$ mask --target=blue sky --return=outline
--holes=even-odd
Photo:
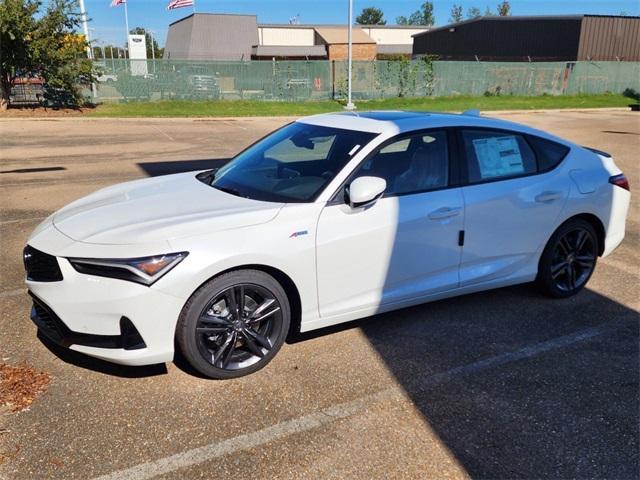
[[[287,23],[290,18],[299,14],[301,23],[346,23],[347,9],[347,0],[196,0],[196,12],[219,13],[235,13],[256,14],[260,23]],[[636,0],[510,0],[513,15],[575,14],[580,13],[603,14],[618,14],[623,11],[630,15],[640,15],[640,1]],[[160,45],[164,45],[169,24],[191,13],[190,7],[169,11],[165,9],[170,0],[129,0],[129,28],[141,26],[154,31]],[[92,38],[109,43],[124,44],[125,38],[124,6],[109,8],[110,0],[84,0],[88,15],[92,20],[90,24]],[[354,16],[367,6],[375,6],[382,9],[388,24],[395,23],[395,18],[400,15],[407,16],[419,7],[423,0],[354,0]],[[477,6],[483,12],[488,5],[494,10],[500,0],[433,0],[437,26],[448,23],[450,8],[455,3],[462,5],[465,11],[472,6]]]

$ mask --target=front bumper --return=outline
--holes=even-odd
[[[34,302],[31,318],[45,337],[62,346],[110,362],[127,365],[147,365],[171,361],[174,354],[174,337],[177,320],[184,303],[181,299],[149,287],[121,280],[86,275],[76,272],[65,258],[57,257],[63,280],[47,282],[27,280],[27,285]]]
[[[99,335],[81,332],[74,332],[59,318],[51,308],[31,292],[29,292],[33,300],[33,304],[31,312],[31,319],[36,325],[41,333],[51,341],[63,347],[68,347],[75,345],[108,349],[114,349],[135,350],[147,347],[138,331],[130,320],[123,316],[120,320],[120,335]]]

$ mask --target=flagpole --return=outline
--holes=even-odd
[[[195,0],[193,0],[193,5],[192,3],[193,10],[194,15],[196,13]]]
[[[125,6],[125,21],[126,33],[127,49],[129,49],[129,32],[128,11],[128,2],[125,0],[124,4]]]

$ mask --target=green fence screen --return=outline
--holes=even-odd
[[[101,73],[98,84],[98,101],[141,101],[168,99],[208,100],[258,99],[276,101],[289,101],[335,99],[345,98],[347,86],[347,62],[327,61],[273,61],[217,62],[161,60],[152,61],[107,59],[96,64]],[[355,99],[464,95],[555,95],[585,93],[620,93],[627,88],[640,89],[640,62],[538,62],[534,63],[433,61],[418,59],[414,60],[381,60],[370,62],[353,62],[353,95]]]

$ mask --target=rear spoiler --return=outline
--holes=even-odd
[[[612,158],[612,156],[610,154],[600,150],[593,148],[584,146],[582,147],[594,153],[607,158]]]

